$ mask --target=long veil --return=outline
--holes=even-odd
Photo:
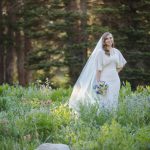
[[[86,63],[80,75],[73,88],[73,90],[69,100],[69,107],[75,110],[75,111],[79,111],[79,104],[90,103],[92,104],[96,102],[95,101],[96,95],[94,91],[93,93],[93,86],[96,82],[96,71],[97,61],[99,54],[99,53],[102,49],[102,37],[101,37],[93,51]]]

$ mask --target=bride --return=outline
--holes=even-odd
[[[93,104],[97,101],[100,108],[105,108],[110,110],[112,109],[116,109],[118,104],[118,99],[120,87],[120,79],[118,74],[122,69],[127,62],[119,50],[114,47],[114,40],[112,34],[108,32],[105,32],[100,39],[84,67],[80,75],[73,88],[73,90],[71,96],[69,100],[69,107],[78,112],[80,107],[80,104],[84,105],[87,104]],[[94,86],[99,84],[103,80],[108,86],[107,90],[105,95],[97,94],[95,91]]]

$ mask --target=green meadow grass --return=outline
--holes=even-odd
[[[44,142],[69,144],[71,150],[146,150],[150,149],[150,86],[146,86],[144,87],[140,86],[133,92],[129,83],[127,82],[120,91],[118,111],[112,112],[105,110],[99,110],[98,105],[88,106],[81,106],[80,115],[76,115],[68,106],[68,100],[72,90],[71,88],[65,89],[61,88],[57,89],[51,89],[51,87],[42,85],[31,85],[25,88],[17,85],[15,86],[4,85],[0,86],[0,150],[33,150],[39,145]]]

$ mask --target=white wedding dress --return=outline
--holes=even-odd
[[[121,53],[118,49],[114,48],[112,48],[110,52],[110,56],[106,55],[105,52],[102,47],[102,37],[101,37],[92,53],[84,67],[78,79],[73,88],[73,90],[69,100],[69,107],[78,112],[80,111],[80,104],[86,105],[87,104],[97,104],[101,107],[98,108],[105,108],[111,110],[114,108],[116,109],[118,104],[118,98],[120,87],[120,79],[117,70],[119,68],[123,68],[126,63],[126,61]],[[100,81],[104,81],[109,85],[108,90],[106,96],[102,96],[96,93],[93,87],[96,83],[96,71],[99,70],[101,71]]]
[[[100,103],[100,107],[110,109],[108,110],[115,109],[116,109],[118,105],[118,99],[120,87],[120,79],[117,70],[117,68],[119,68],[123,67],[126,63],[126,61],[122,55],[120,51],[114,48],[110,51],[110,56],[106,55],[104,51],[100,51],[99,53],[99,57],[97,59],[97,70],[100,70],[101,72],[100,81],[104,81],[108,84],[108,88],[107,93],[105,96],[97,95],[98,98]]]

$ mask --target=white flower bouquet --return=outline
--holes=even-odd
[[[108,84],[104,81],[99,81],[98,84],[97,84],[93,87],[97,95],[98,94],[103,95],[103,96],[107,94],[108,86]]]

